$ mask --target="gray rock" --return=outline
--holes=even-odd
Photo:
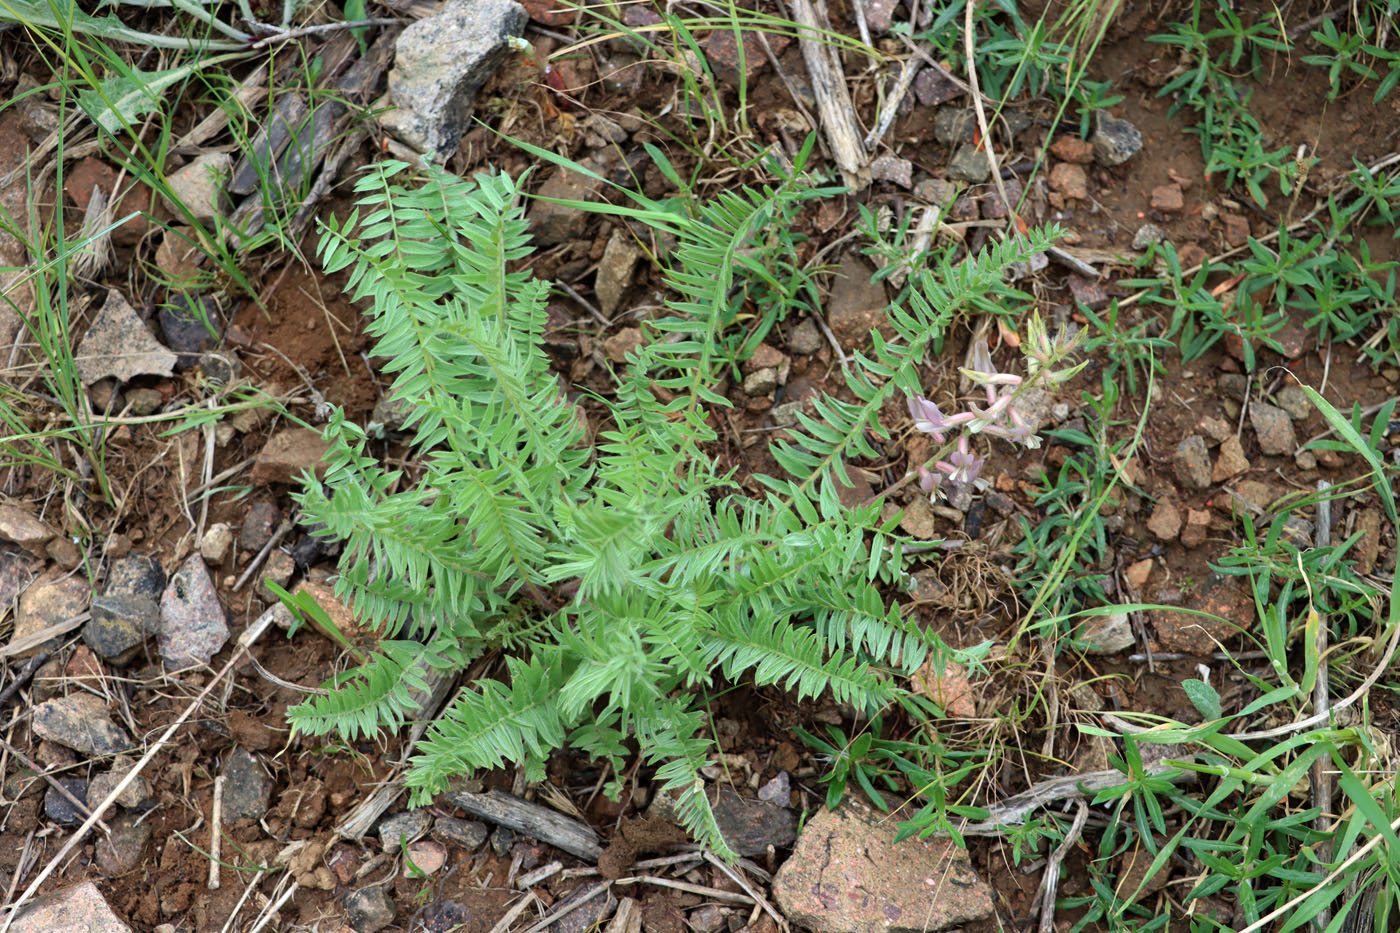
[[[601,928],[603,919],[609,915],[616,906],[617,902],[609,889],[600,897],[595,893],[598,886],[607,884],[607,882],[597,882],[590,884],[584,884],[575,889],[560,901],[557,906],[567,913],[549,927],[549,933],[583,933]],[[569,912],[570,904],[582,904]]]
[[[44,556],[46,544],[58,534],[55,530],[28,511],[18,506],[10,504],[0,504],[0,539],[10,542],[40,557]]]
[[[226,152],[208,151],[195,158],[189,163],[168,177],[171,197],[163,197],[167,204],[178,216],[183,216],[181,205],[197,220],[207,222],[224,213],[226,200],[224,187],[232,173],[232,156]]]
[[[1238,402],[1243,399],[1249,387],[1249,378],[1243,374],[1235,373],[1222,373],[1217,376],[1217,383],[1220,393],[1224,397]]]
[[[259,500],[251,505],[242,524],[239,540],[243,549],[255,553],[260,551],[273,535],[281,519],[280,511],[275,503],[269,500]]]
[[[872,329],[888,327],[886,312],[889,302],[882,282],[872,282],[873,272],[864,260],[849,255],[843,260],[833,284],[827,305],[829,326],[837,338],[848,351],[866,345]]]
[[[159,601],[165,589],[167,580],[163,567],[156,558],[148,555],[137,554],[127,556],[114,561],[108,572],[107,580],[103,592],[107,594],[137,596]]]
[[[127,756],[119,756],[113,761],[111,770],[95,777],[89,782],[86,799],[89,808],[96,808],[126,776],[135,764]],[[152,787],[143,775],[137,775],[123,790],[116,800],[117,805],[132,809],[140,807],[152,798]]]
[[[486,842],[489,832],[485,824],[478,821],[470,821],[449,817],[439,817],[434,821],[431,833],[434,838],[441,842],[459,846],[471,853],[480,847]]]
[[[125,394],[126,400],[131,415],[142,417],[155,413],[165,401],[159,390],[143,388],[131,388]]]
[[[1162,241],[1166,234],[1159,225],[1149,222],[1140,226],[1133,237],[1132,248],[1138,250],[1145,250],[1150,246]]]
[[[531,206],[528,216],[535,241],[541,246],[551,246],[583,235],[588,227],[589,217],[585,212],[541,199],[548,198],[561,200],[594,201],[604,184],[599,179],[559,167],[544,182],[535,194],[537,199]],[[603,167],[590,160],[583,164],[601,174]]]
[[[396,40],[395,64],[388,77],[388,98],[393,108],[378,118],[386,129],[417,150],[444,159],[455,151],[467,124],[477,92],[505,58],[509,50],[508,40],[521,34],[528,18],[525,9],[513,0],[450,0],[437,12],[408,26]]]
[[[758,791],[758,799],[767,804],[777,806],[787,806],[790,800],[790,778],[787,772],[780,770],[776,776],[761,786]]]
[[[809,355],[818,352],[824,344],[824,340],[816,323],[810,319],[804,319],[789,332],[787,346],[794,354],[803,355]]]
[[[201,556],[212,565],[222,564],[231,550],[233,542],[233,534],[231,528],[225,523],[219,522],[209,526],[200,542]]]
[[[934,121],[934,134],[937,142],[950,146],[972,142],[977,127],[975,115],[971,110],[951,107],[944,107],[936,111]]]
[[[87,610],[91,597],[91,591],[86,581],[79,577],[66,575],[57,576],[52,571],[29,586],[20,596],[16,607],[14,629],[11,644],[27,643],[43,631],[71,620]],[[25,656],[56,639],[36,643],[19,653]]]
[[[955,99],[964,93],[963,89],[938,70],[933,68],[923,68],[914,79],[913,88],[918,103],[924,106],[936,106]]]
[[[725,928],[726,922],[732,911],[713,905],[707,905],[689,913],[687,917],[687,923],[695,933],[716,933]]]
[[[1249,418],[1257,436],[1260,448],[1265,454],[1291,457],[1298,445],[1292,422],[1284,410],[1263,402],[1255,401],[1249,405]]]
[[[262,486],[272,483],[292,484],[300,482],[302,474],[309,471],[318,476],[323,475],[325,467],[325,456],[329,448],[319,432],[309,428],[294,427],[282,430],[272,436],[260,452],[251,472],[251,479],[254,485]]]
[[[1190,488],[1203,489],[1211,484],[1212,468],[1208,448],[1203,438],[1199,435],[1193,434],[1184,439],[1177,447],[1173,460],[1174,469],[1179,482]]]
[[[993,913],[991,890],[973,871],[967,853],[950,840],[913,838],[894,844],[898,821],[873,812],[849,796],[837,810],[819,809],[804,828],[791,856],[775,874],[772,887],[774,900],[791,923],[817,933],[911,933],[940,930],[984,919]]]
[[[869,166],[873,180],[891,183],[908,190],[912,185],[913,164],[909,160],[886,154],[875,158]]]
[[[778,848],[790,847],[797,836],[797,815],[785,806],[774,806],[763,801],[742,797],[727,787],[722,789],[713,808],[716,821],[726,842],[734,852],[745,857],[763,854],[769,845]]]
[[[1281,388],[1275,393],[1274,398],[1280,408],[1286,411],[1291,418],[1297,421],[1305,421],[1311,414],[1313,410],[1313,405],[1304,391],[1297,386],[1290,385]]]
[[[207,295],[193,295],[181,292],[171,295],[169,301],[158,309],[158,318],[166,346],[177,353],[176,369],[187,369],[200,362],[200,354],[215,347],[221,339],[224,322],[223,310],[215,297]]]
[[[635,267],[641,255],[631,237],[623,230],[614,228],[609,238],[598,266],[595,281],[595,294],[598,300],[599,310],[606,316],[611,317],[619,307],[623,296],[630,285]]]
[[[391,394],[381,397],[375,406],[371,415],[371,422],[366,429],[377,437],[383,437],[385,433],[393,433],[401,431],[414,407],[410,401]]]
[[[106,705],[98,697],[85,693],[75,693],[43,702],[34,708],[31,724],[32,730],[39,738],[48,740],[88,756],[110,756],[131,748],[132,742],[123,730],[111,722]]]
[[[44,811],[47,818],[62,825],[74,825],[82,822],[86,815],[80,811],[70,799],[62,794],[54,786],[49,786],[45,793],[44,804]],[[84,802],[88,791],[88,783],[80,778],[63,778],[55,778],[57,784],[65,789],[74,800]]]
[[[0,615],[10,610],[14,605],[18,597],[33,581],[41,564],[31,556],[14,547],[0,546]]]
[[[1142,137],[1140,131],[1131,123],[1125,120],[1106,115],[1102,110],[1097,115],[1097,128],[1090,141],[1093,147],[1094,157],[1099,164],[1107,166],[1115,166],[1123,163],[1142,149]]]
[[[924,202],[943,208],[949,208],[958,198],[958,187],[947,181],[939,178],[929,178],[921,181],[914,187],[914,196]]]
[[[394,921],[395,910],[392,900],[382,886],[371,886],[354,891],[346,898],[346,921],[356,933],[376,933]]]
[[[398,853],[400,845],[415,841],[427,832],[432,817],[426,810],[416,809],[403,811],[382,819],[378,829],[382,851],[389,853]]]
[[[177,356],[158,343],[120,292],[112,288],[108,293],[105,303],[75,352],[75,364],[84,386],[103,378],[115,377],[124,383],[139,375],[172,376]]]
[[[31,901],[10,926],[11,933],[54,933],[61,930],[70,933],[131,933],[131,928],[120,920],[107,904],[93,882],[88,881]]]
[[[518,838],[515,832],[504,826],[497,826],[491,833],[489,838],[491,849],[497,856],[503,857],[510,853]]]
[[[140,866],[153,830],[148,822],[139,822],[135,815],[123,815],[109,821],[111,831],[110,836],[99,839],[96,848],[96,861],[99,869],[108,877],[116,877],[132,871]]]
[[[947,174],[949,178],[980,184],[988,179],[990,170],[986,154],[970,144],[962,144],[955,152],[947,168]]]
[[[771,395],[777,387],[778,381],[778,370],[774,367],[765,367],[750,374],[743,380],[743,390],[749,397],[758,397]]]
[[[203,558],[198,554],[192,554],[171,580],[162,597],[160,607],[161,615],[158,648],[163,659],[174,668],[205,665],[227,642],[230,632],[226,616]]]
[[[222,802],[222,815],[224,820],[231,822],[247,819],[259,819],[266,812],[272,787],[272,781],[256,757],[245,749],[236,746],[226,756],[221,773],[224,778]]]
[[[1074,631],[1074,638],[1079,642],[1082,649],[1086,654],[1111,655],[1132,648],[1135,644],[1135,637],[1131,627],[1127,613],[1119,612],[1105,615],[1088,616],[1084,618]]]
[[[90,620],[83,626],[82,639],[99,657],[113,664],[123,665],[134,659],[137,649],[158,626],[160,615],[159,603],[144,597],[112,594],[104,594],[93,598]]]

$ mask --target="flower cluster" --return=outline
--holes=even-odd
[[[1077,335],[1050,338],[1039,315],[1032,315],[1022,345],[1027,361],[1028,377],[999,371],[993,364],[986,340],[979,339],[972,348],[969,368],[960,369],[961,374],[986,390],[986,408],[970,403],[965,411],[945,415],[933,401],[916,394],[907,396],[908,407],[916,429],[933,436],[945,448],[928,463],[917,468],[921,489],[934,494],[944,481],[954,484],[971,484],[980,474],[986,458],[976,456],[971,449],[970,435],[985,434],[1033,449],[1041,445],[1034,426],[1016,406],[1032,386],[1059,386],[1078,372],[1085,363],[1059,370],[1052,369],[1075,351],[1078,343]],[[956,434],[956,441],[949,442],[949,434]]]

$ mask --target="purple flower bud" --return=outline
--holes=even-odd
[[[921,396],[915,395],[908,395],[907,400],[908,408],[917,430],[931,434],[940,444],[945,441],[945,432],[949,426],[948,420],[939,409],[935,403]]]

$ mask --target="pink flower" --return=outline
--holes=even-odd
[[[907,398],[908,407],[916,429],[922,432],[931,434],[940,444],[945,441],[945,432],[951,425],[935,403],[921,396],[910,394]]]

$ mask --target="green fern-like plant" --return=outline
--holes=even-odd
[[[797,175],[774,188],[743,189],[690,211],[634,197],[632,216],[667,224],[679,241],[667,276],[678,297],[627,363],[591,444],[541,348],[547,286],[517,266],[530,251],[517,182],[498,173],[467,180],[394,162],[375,165],[359,183],[357,212],[326,229],[319,255],[327,272],[348,269],[351,294],[368,308],[375,355],[389,359],[393,397],[409,405],[408,431],[421,472],[413,483],[366,452],[366,432],[337,410],[324,431],[331,448],[323,481],[307,477],[298,504],[326,535],[344,541],[336,592],[383,637],[377,654],[290,713],[299,731],[357,736],[403,723],[428,670],[453,674],[489,650],[505,652],[504,676],[466,684],[418,745],[407,779],[415,801],[427,801],[456,774],[518,762],[538,781],[550,752],[569,745],[624,772],[631,748],[641,754],[690,833],[727,857],[700,775],[714,750],[702,704],[709,690],[741,680],[784,688],[799,698],[829,697],[870,715],[905,697],[894,674],[914,672],[940,643],[883,596],[879,585],[900,575],[900,545],[876,503],[846,508],[837,496],[848,459],[877,456],[880,408],[896,391],[915,390],[924,353],[959,309],[1000,282],[1003,267],[1044,243],[1004,245],[955,266],[948,261],[924,271],[906,309],[891,312],[895,333],[852,366],[846,401],[825,396],[774,454],[789,476],[764,478],[765,496],[746,496],[712,458],[712,409],[729,404],[715,387],[729,358],[719,348],[735,287],[756,281],[773,293],[798,291],[765,279],[762,240],[773,224],[789,224],[809,189]]]

